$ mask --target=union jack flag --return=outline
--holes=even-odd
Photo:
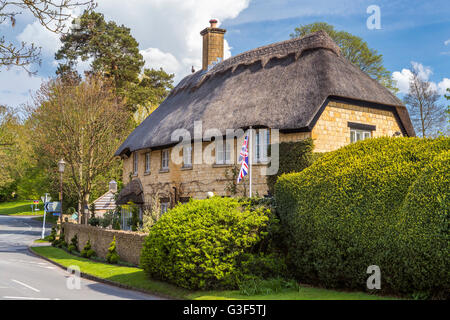
[[[238,176],[237,183],[240,183],[244,177],[248,174],[249,168],[249,162],[248,164],[249,159],[248,146],[249,135],[248,132],[245,138],[240,154],[239,158],[239,162],[241,162],[241,168]]]

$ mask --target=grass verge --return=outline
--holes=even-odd
[[[0,215],[10,215],[14,216],[21,215],[43,215],[43,204],[41,203],[38,205],[39,211],[32,212],[31,209],[31,205],[34,203],[31,201],[15,201],[13,202],[8,202],[0,203]]]
[[[31,249],[36,253],[49,259],[65,267],[76,265],[80,267],[81,272],[93,276],[154,294],[166,296],[178,299],[213,300],[311,300],[376,300],[393,299],[360,292],[345,292],[316,288],[301,285],[300,290],[288,290],[274,294],[248,296],[240,294],[238,290],[218,291],[189,291],[164,282],[148,279],[143,270],[135,267],[128,267],[96,262],[78,256],[72,255],[61,249],[50,247],[32,247]]]

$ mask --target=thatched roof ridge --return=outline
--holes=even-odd
[[[407,135],[411,136],[415,135],[407,110],[401,101],[387,89],[340,55],[339,49],[325,32],[318,32],[302,38],[290,40],[253,50],[221,62],[208,71],[200,71],[183,79],[160,106],[137,128],[129,136],[115,154],[119,155],[141,149],[162,147],[173,144],[170,137],[176,129],[186,129],[193,135],[194,121],[202,121],[202,132],[215,127],[225,134],[225,130],[260,126],[285,130],[311,130],[325,102],[331,97],[340,97],[385,106],[395,111]]]
[[[250,65],[260,61],[263,68],[273,58],[281,59],[291,54],[295,54],[295,59],[298,59],[304,51],[315,49],[326,49],[332,51],[339,57],[341,53],[340,49],[332,39],[328,35],[325,31],[321,31],[301,37],[272,44],[254,49],[237,55],[217,64],[210,69],[205,71],[199,71],[194,75],[186,78],[173,90],[172,95],[180,90],[191,88],[196,89],[206,80],[216,75],[232,69],[232,74],[240,65]]]

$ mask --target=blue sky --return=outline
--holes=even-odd
[[[319,21],[323,21],[333,25],[339,30],[344,30],[361,37],[368,42],[369,46],[383,54],[385,67],[392,72],[403,92],[407,90],[408,80],[412,61],[424,77],[433,82],[436,89],[442,92],[446,87],[450,87],[450,1],[440,0],[423,1],[335,0],[143,0],[100,0],[98,10],[104,13],[106,17],[131,28],[133,35],[138,41],[148,67],[162,67],[168,71],[176,73],[176,81],[189,73],[192,65],[199,67],[201,63],[201,38],[198,31],[207,26],[209,18],[217,18],[228,31],[226,35],[227,47],[227,56],[279,41],[286,40],[297,26]],[[54,75],[56,64],[53,57],[60,44],[57,36],[48,32],[34,22],[31,16],[22,15],[14,29],[7,25],[0,25],[0,34],[16,41],[34,42],[42,48],[42,66],[32,66],[37,72],[37,76],[29,77],[18,69],[0,70],[0,102],[14,106],[30,101],[30,94],[37,89],[42,81]],[[381,12],[381,30],[369,30],[366,25],[366,21],[370,15],[366,11],[370,5],[379,5]],[[88,66],[80,65],[80,70]]]

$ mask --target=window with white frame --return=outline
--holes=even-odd
[[[162,150],[161,157],[161,169],[164,170],[169,170],[169,149],[164,149],[166,150]]]
[[[268,129],[262,129],[258,130],[255,130],[255,132],[253,138],[253,152],[254,156],[253,157],[254,163],[264,163],[268,162],[268,156],[270,141],[270,130]]]
[[[232,151],[234,144],[234,140],[230,140],[232,141],[221,141],[223,142],[216,141],[215,153],[216,155],[216,164],[223,165],[228,164],[232,164]]]
[[[151,169],[151,152],[147,152],[145,155],[145,173],[150,173]]]
[[[192,147],[189,143],[189,145],[184,145],[183,148],[183,166],[184,168],[188,168],[192,167]]]
[[[137,151],[133,153],[133,174],[136,175],[138,174],[138,153]]]
[[[372,134],[372,132],[367,130],[353,129],[351,129],[350,132],[350,142],[352,143],[370,138],[371,138]]]

